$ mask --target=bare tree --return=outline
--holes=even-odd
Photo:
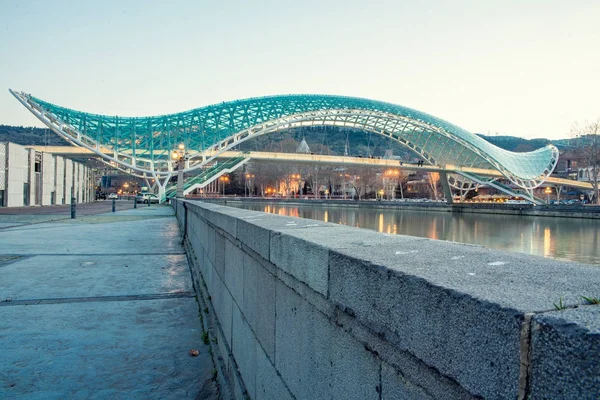
[[[355,195],[360,201],[365,193],[365,185],[366,167],[349,167],[344,171],[345,175],[344,174],[345,183],[348,187],[353,189]]]
[[[436,200],[438,199],[438,184],[440,180],[440,176],[439,173],[435,172],[429,172],[427,175],[427,180],[431,189],[433,195],[433,199]]]
[[[593,194],[596,200],[596,204],[600,205],[599,181],[600,179],[600,117],[596,121],[582,125],[576,124],[572,128],[571,133],[577,140],[578,152],[584,168],[584,175],[590,182],[593,188]]]

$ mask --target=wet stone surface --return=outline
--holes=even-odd
[[[213,379],[213,364],[208,345],[202,342],[202,328],[187,261],[180,243],[181,239],[171,207],[154,206],[83,217],[74,220],[43,222],[44,217],[12,215],[0,231],[0,341],[2,350],[0,360],[0,398],[56,399],[71,398],[153,399],[217,398],[217,389]],[[190,349],[198,349],[197,357],[189,356]]]

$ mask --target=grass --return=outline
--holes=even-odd
[[[565,297],[561,296],[558,303],[554,303],[554,306],[556,310],[562,310],[567,308],[567,306],[565,302],[564,303],[564,298]]]
[[[600,304],[600,298],[596,297],[591,297],[581,296],[581,298],[590,304],[596,304],[596,305]]]
[[[207,331],[203,331],[202,336],[202,340],[205,345],[208,345],[209,343],[209,338],[208,333]]]

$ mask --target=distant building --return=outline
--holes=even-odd
[[[10,207],[35,206],[71,203],[71,197],[75,197],[77,203],[94,201],[95,197],[93,175],[90,169],[84,165],[63,157],[41,152],[11,142],[0,142],[0,207]]]
[[[588,182],[592,182],[592,177],[593,173],[592,171],[593,167],[589,167],[587,168],[580,168],[578,169],[577,178],[578,181]],[[598,177],[600,180],[600,175]]]
[[[296,153],[300,153],[309,154],[311,153],[310,149],[304,137],[296,149]]]

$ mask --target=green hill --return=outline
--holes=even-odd
[[[261,151],[278,151],[293,152],[300,141],[304,138],[313,152],[319,154],[344,155],[347,141],[349,155],[367,157],[383,157],[387,149],[393,150],[393,154],[407,160],[416,157],[403,146],[380,135],[366,132],[352,128],[330,127],[316,126],[282,131],[276,134],[264,135],[248,141],[240,145],[240,150]],[[6,141],[24,145],[68,145],[68,143],[49,129],[32,127],[0,125],[0,142]],[[572,139],[565,139],[553,141],[541,138],[537,139],[527,139],[509,136],[490,136],[478,134],[482,138],[499,147],[510,151],[519,152],[531,151],[552,143],[563,150],[571,146]]]

